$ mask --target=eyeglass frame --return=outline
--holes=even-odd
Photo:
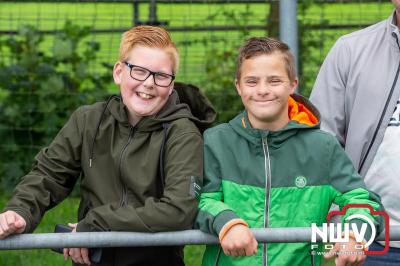
[[[143,81],[147,80],[150,76],[153,76],[153,80],[155,85],[162,87],[169,87],[175,79],[175,75],[173,74],[169,74],[161,72],[155,72],[148,69],[144,67],[132,64],[126,61],[123,61],[124,64],[129,67],[130,71],[130,75],[132,79],[139,81]],[[149,72],[148,76],[145,79],[141,80],[133,77],[132,74],[132,69],[135,67],[137,67],[145,70]],[[157,84],[155,77],[156,74],[160,74],[170,76],[171,78],[171,80],[169,84],[167,85],[161,85]]]

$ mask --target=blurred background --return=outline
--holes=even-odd
[[[121,34],[132,26],[146,24],[163,26],[170,32],[180,52],[181,64],[176,80],[193,84],[201,88],[219,112],[218,122],[226,122],[241,110],[241,103],[234,87],[235,59],[240,45],[250,36],[266,36],[279,37],[279,1],[199,0],[164,0],[155,1],[127,0],[13,1],[1,0],[0,5],[0,199],[0,208],[2,208],[19,179],[28,171],[38,150],[49,144],[75,108],[81,105],[103,100],[110,94],[119,94],[119,89],[112,82],[112,68],[117,59]],[[390,1],[344,0],[340,1],[326,0],[297,0],[298,62],[301,93],[308,97],[324,57],[338,37],[385,19],[391,14],[393,7]],[[0,253],[0,265],[62,265],[62,257],[47,251],[11,251]],[[36,232],[50,232],[56,223],[74,221],[78,200],[72,197],[48,214]],[[186,259],[188,265],[199,265],[203,247],[188,247]]]

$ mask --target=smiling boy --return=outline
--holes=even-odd
[[[298,82],[296,75],[293,56],[285,43],[269,38],[251,38],[241,47],[238,59],[235,86],[242,100],[245,110],[229,122],[207,130],[204,135],[205,180],[199,205],[200,211],[195,225],[202,230],[219,236],[221,247],[214,245],[207,246],[203,259],[203,265],[308,265],[312,262],[309,243],[287,243],[258,244],[249,228],[298,227],[310,227],[312,223],[322,224],[325,220],[331,204],[336,203],[341,207],[350,203],[368,203],[376,209],[381,208],[378,196],[366,190],[361,178],[356,172],[334,137],[319,130],[319,114],[309,101],[294,92]],[[359,265],[366,258],[362,252],[355,255],[340,254],[337,258],[337,265]],[[345,247],[345,251],[354,251],[355,241],[352,237]],[[361,209],[360,213],[370,216],[367,210]],[[321,257],[316,257],[316,264],[321,264]]]
[[[197,200],[192,188],[195,181],[200,184],[203,176],[203,144],[201,130],[213,121],[216,115],[212,107],[196,87],[174,83],[178,68],[179,58],[177,49],[166,29],[150,26],[136,26],[125,32],[121,40],[119,58],[113,69],[113,78],[122,96],[111,96],[109,100],[78,108],[50,145],[39,152],[31,172],[24,176],[0,216],[0,239],[16,233],[31,233],[39,223],[44,213],[69,195],[80,176],[80,201],[77,224],[70,224],[74,232],[125,231],[148,232],[173,231],[191,228],[197,212]],[[96,265],[171,266],[184,266],[183,247],[158,246],[154,247],[112,247],[103,249],[101,260]],[[88,247],[63,249],[65,258],[71,257],[74,263],[91,265]],[[69,221],[58,221],[63,224]]]

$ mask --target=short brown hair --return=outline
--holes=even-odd
[[[139,45],[152,48],[159,48],[164,50],[170,57],[172,61],[174,74],[176,74],[179,67],[179,54],[177,49],[168,32],[164,29],[160,27],[156,27],[152,26],[143,25],[134,27],[127,31],[123,33],[120,45],[119,58],[120,62],[121,61],[127,60],[129,53],[134,47]]]
[[[292,81],[296,79],[296,69],[295,64],[294,57],[289,48],[287,44],[273,38],[265,37],[252,37],[246,41],[244,45],[240,48],[239,53],[237,60],[236,78],[239,80],[241,75],[241,67],[244,61],[245,60],[264,54],[268,55],[277,52],[281,53],[286,64],[286,68],[289,79]]]

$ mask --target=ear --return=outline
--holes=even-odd
[[[174,81],[173,81],[170,86],[169,91],[169,95],[171,95],[173,91],[174,87]]]
[[[115,63],[113,70],[113,77],[115,84],[120,85],[122,81],[122,75],[123,67],[122,63],[118,61],[118,62]]]
[[[296,77],[290,84],[290,95],[294,94],[296,89],[298,85],[298,78]]]
[[[240,81],[237,79],[235,79],[235,86],[237,91],[240,96],[241,96]]]

